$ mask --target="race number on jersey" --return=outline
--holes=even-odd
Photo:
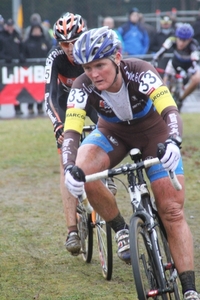
[[[145,72],[141,78],[139,87],[139,91],[144,94],[147,95],[149,95],[150,94],[164,83],[162,81],[153,71],[149,70],[146,72]]]
[[[50,82],[51,76],[51,70],[52,70],[51,66],[47,65],[46,67],[45,65],[45,75],[44,79],[47,84],[51,83]]]
[[[73,88],[75,89],[71,89],[68,99],[67,104],[67,108],[78,108],[83,109],[85,108],[88,96],[86,92],[84,90],[80,89]]]

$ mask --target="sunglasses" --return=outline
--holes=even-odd
[[[73,44],[77,41],[75,40],[67,42],[59,42],[60,46],[64,48],[67,48],[71,45],[75,45]]]

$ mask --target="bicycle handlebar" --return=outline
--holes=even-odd
[[[85,125],[83,128],[83,132],[89,132],[93,131],[96,127],[97,126],[93,124],[91,125]]]
[[[130,171],[133,171],[141,168],[143,169],[148,168],[152,166],[160,163],[160,160],[157,158],[151,158],[153,159],[148,159],[137,163],[129,164],[125,164],[120,167],[112,169],[109,169],[99,172],[89,175],[86,175],[85,178],[85,182],[89,182],[101,179],[105,179],[106,178],[111,177],[122,174],[126,174]],[[169,177],[174,188],[179,191],[180,189],[181,191],[182,187],[178,180],[176,175],[174,172],[170,171],[171,172],[168,172]]]
[[[159,72],[157,73],[164,74],[164,73],[171,76],[172,76],[172,74],[165,71],[165,69],[160,69],[162,68],[155,67],[155,69]],[[178,72],[177,72],[173,75],[177,80],[178,78],[185,79],[186,77],[186,75],[182,75]]]

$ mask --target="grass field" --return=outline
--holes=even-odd
[[[27,300],[31,299],[50,300],[106,299],[135,300],[136,296],[131,267],[120,261],[114,252],[114,267],[112,280],[108,283],[102,276],[98,256],[95,250],[91,264],[85,264],[81,256],[73,257],[64,249],[64,243],[66,236],[66,228],[59,188],[59,160],[52,131],[52,126],[48,118],[37,118],[28,120],[16,120],[0,121],[0,219],[0,300]],[[200,162],[200,147],[199,114],[182,114],[184,125],[184,140],[182,149],[186,179],[186,201],[185,206],[187,218],[194,236],[196,280],[198,289],[200,292],[200,220],[199,216],[200,208],[200,202],[199,198],[200,184],[199,168]],[[118,195],[117,200],[121,210],[129,221],[130,215],[130,206],[127,194],[122,184],[117,181],[118,189]]]

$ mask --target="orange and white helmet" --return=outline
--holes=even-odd
[[[77,39],[82,33],[86,31],[87,27],[86,29],[83,18],[79,15],[68,12],[64,14],[56,21],[55,25],[54,23],[53,31],[55,39],[59,41],[60,42],[69,42]]]

